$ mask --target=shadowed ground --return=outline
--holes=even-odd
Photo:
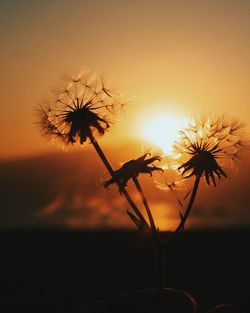
[[[33,308],[37,312],[64,312],[72,308],[97,300],[127,292],[147,288],[155,287],[154,268],[154,255],[150,244],[133,232],[78,232],[56,231],[6,231],[0,233],[1,261],[0,274],[1,280],[0,307],[8,306],[7,312],[12,312],[15,306],[24,309]],[[237,231],[219,232],[186,232],[169,244],[167,255],[167,269],[166,278],[168,287],[186,290],[197,299],[199,312],[204,312],[210,308],[221,303],[235,303],[250,312],[249,290],[248,286],[250,278],[250,257],[248,253],[250,241],[250,231]]]

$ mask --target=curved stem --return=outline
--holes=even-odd
[[[201,176],[196,176],[196,177],[192,191],[192,193],[186,210],[184,215],[182,216],[181,214],[181,220],[179,224],[175,230],[170,237],[165,240],[164,243],[165,244],[171,239],[178,233],[183,230],[183,229],[188,218],[194,203],[195,198],[197,193],[200,181]]]
[[[135,176],[133,176],[133,181],[138,192],[142,200],[142,201],[147,213],[150,225],[151,232],[152,236],[152,238],[156,246],[162,243],[159,235],[159,233],[155,225],[154,219],[147,200],[143,191],[140,183],[137,177]]]
[[[159,233],[155,225],[154,219],[147,201],[139,181],[135,175],[133,179],[135,185],[138,192],[139,193],[147,213],[149,219],[152,237],[153,244],[154,244],[156,260],[156,264],[157,284],[157,289],[159,293],[163,293],[164,292],[165,284],[165,248],[160,238]]]
[[[147,213],[149,220],[152,233],[153,237],[158,238],[158,234],[152,214],[145,196],[141,186],[136,176],[133,176],[133,181],[139,194],[141,198]]]
[[[147,222],[142,214],[130,196],[124,187],[122,186],[117,182],[116,182],[121,192],[125,197],[127,201],[131,207],[134,211],[137,216],[146,228],[149,228],[149,226]],[[93,135],[91,134],[89,137],[91,142],[99,156],[102,161],[107,169],[109,173],[113,178],[114,176],[114,171],[111,166],[104,153],[97,141],[95,139]]]

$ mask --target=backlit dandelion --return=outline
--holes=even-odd
[[[224,114],[220,116],[212,118],[204,115],[200,115],[190,120],[188,127],[180,131],[180,139],[174,143],[175,160],[178,165],[179,163],[178,169],[185,179],[195,176],[195,180],[188,206],[183,216],[180,212],[181,221],[176,231],[182,230],[193,205],[198,189],[200,179],[204,176],[207,184],[209,185],[212,180],[214,186],[223,178],[228,178],[224,166],[230,162],[238,160],[239,153],[249,146],[245,136],[244,126],[235,118],[231,118]]]
[[[66,86],[61,90],[54,92],[52,100],[47,103],[43,104],[38,108],[39,122],[43,135],[55,139],[59,139],[65,143],[77,143],[84,144],[88,138],[91,142],[96,137],[104,135],[109,128],[115,113],[118,107],[123,107],[124,103],[120,102],[111,92],[104,84],[101,78],[92,74],[88,70],[83,70],[76,76],[70,76],[65,79]]]
[[[113,169],[102,149],[97,141],[98,137],[103,136],[110,127],[115,114],[119,108],[123,107],[125,103],[121,101],[119,95],[115,95],[114,92],[106,87],[102,79],[86,70],[83,70],[79,75],[66,77],[66,86],[61,90],[55,92],[52,101],[47,102],[39,106],[37,111],[42,134],[47,137],[54,139],[58,139],[65,144],[84,144],[87,140],[91,143],[111,176],[110,181],[115,182],[131,207],[135,215],[132,216],[138,221],[137,224],[143,231],[148,230],[149,226],[146,220],[130,196],[126,189],[126,184],[120,179],[118,179],[119,175]],[[138,159],[136,163],[137,172],[140,164],[140,171],[150,173],[156,169],[146,166],[154,160],[147,160],[145,164]],[[131,166],[127,168],[131,177]]]
[[[162,161],[162,156],[145,153],[138,158],[127,161],[117,170],[113,169],[98,142],[99,137],[103,136],[109,129],[113,121],[117,109],[121,108],[125,105],[112,91],[105,86],[102,79],[85,70],[78,75],[66,78],[66,86],[61,90],[54,92],[53,100],[39,105],[38,114],[42,134],[48,138],[57,139],[65,144],[77,144],[82,145],[88,141],[92,145],[111,176],[104,184],[105,189],[113,184],[117,185],[121,194],[125,197],[132,210],[127,209],[128,216],[140,231],[151,238],[155,250],[157,273],[158,291],[163,295],[165,283],[165,248],[169,240],[185,229],[185,224],[193,206],[202,176],[208,185],[212,182],[215,187],[222,178],[227,178],[225,166],[228,162],[234,162],[240,159],[240,154],[248,145],[244,135],[244,126],[236,119],[232,119],[224,115],[213,118],[205,116],[200,116],[190,120],[188,127],[179,131],[180,139],[174,143],[174,155],[164,157],[167,163],[159,167],[157,162]],[[151,176],[156,172],[161,173],[161,181],[156,182],[158,188],[170,191],[178,202],[180,221],[173,233],[162,239],[159,228],[156,226],[153,215],[139,180],[141,174],[147,174]],[[127,185],[131,179],[134,185],[146,212],[146,218],[133,200],[127,190]],[[187,179],[195,177],[193,186],[181,200],[176,192]],[[189,201],[186,207],[184,201]]]
[[[216,177],[219,181],[222,177],[227,178],[226,172],[222,168],[223,161],[225,165],[227,160],[236,160],[240,150],[246,147],[247,143],[244,139],[244,129],[242,123],[235,119],[231,119],[225,115],[223,115],[213,119],[200,116],[200,117],[191,120],[189,126],[180,132],[180,140],[174,144],[175,151],[179,155],[180,159],[185,160],[178,169],[182,171],[183,176],[187,178],[193,176],[200,177],[205,176],[207,184],[210,184],[210,179],[216,186]]]

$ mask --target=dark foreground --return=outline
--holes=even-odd
[[[1,250],[0,267],[0,312],[16,312],[16,306],[24,311],[30,309],[36,313],[44,312],[48,313],[67,312],[72,308],[80,306],[95,300],[118,295],[130,291],[151,288],[155,286],[154,254],[150,244],[134,232],[76,232],[54,231],[12,231],[0,233],[0,246]],[[186,232],[170,243],[167,252],[167,267],[166,278],[167,286],[188,291],[198,301],[198,313],[202,313],[210,308],[221,303],[234,303],[240,305],[246,312],[250,312],[250,258],[249,254],[250,242],[250,231],[239,231],[209,232]]]

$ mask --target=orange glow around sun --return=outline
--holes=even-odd
[[[156,113],[148,114],[144,117],[142,122],[140,123],[139,132],[140,137],[152,144],[156,147],[161,149],[165,153],[170,153],[174,142],[178,137],[178,131],[182,128],[183,124],[183,119],[172,113],[162,112],[158,112]]]

